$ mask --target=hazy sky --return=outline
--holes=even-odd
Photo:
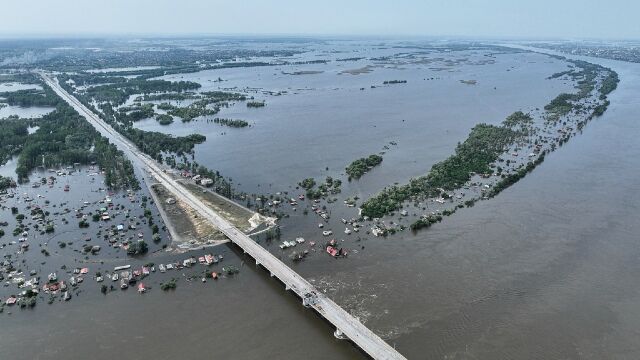
[[[21,34],[77,35],[100,34],[264,34],[391,35],[463,36],[597,38],[629,38],[640,39],[640,0],[385,0],[262,0],[2,0],[0,4],[0,37]]]

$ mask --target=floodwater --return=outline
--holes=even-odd
[[[568,69],[566,63],[541,55],[527,53],[491,55],[490,51],[463,51],[450,53],[419,54],[416,59],[394,58],[385,62],[358,61],[286,67],[262,67],[215,70],[168,76],[163,79],[196,81],[203,85],[202,91],[229,89],[245,90],[248,95],[267,102],[264,108],[247,108],[242,102],[221,110],[217,117],[243,119],[253,125],[249,128],[233,129],[200,120],[185,125],[179,120],[168,126],[161,126],[153,118],[136,124],[143,130],[168,132],[179,135],[198,133],[208,136],[206,142],[196,147],[196,161],[234,179],[238,189],[250,193],[263,193],[289,190],[304,178],[330,176],[337,178],[344,174],[344,169],[352,160],[385,151],[384,162],[346,191],[358,193],[361,197],[375,193],[388,184],[424,174],[434,163],[442,160],[451,154],[457,142],[465,139],[473,126],[481,122],[497,124],[514,111],[529,111],[545,105],[559,93],[573,90],[565,81],[546,80],[550,74]],[[341,72],[352,69],[358,69],[375,64],[371,72],[355,75]],[[282,74],[303,71],[323,71],[317,74],[299,75]],[[407,80],[406,84],[382,85],[387,80]],[[369,56],[390,55],[389,50],[379,53],[372,50]],[[460,80],[477,80],[477,85],[465,85]],[[265,91],[277,93],[286,90],[286,95],[264,95]],[[446,60],[460,62],[453,65],[445,64]],[[394,140],[398,146],[388,145]],[[224,82],[213,82],[220,77]]]
[[[32,118],[41,117],[54,110],[54,107],[25,107],[12,105],[0,104],[0,119],[15,115],[24,118]],[[34,84],[26,84],[15,82],[11,82],[7,83],[0,83],[0,92],[10,92],[22,90],[42,89],[41,86]]]
[[[611,104],[607,112],[587,125],[583,132],[551,154],[531,174],[490,201],[483,201],[416,235],[407,232],[384,239],[347,240],[361,251],[337,261],[319,252],[293,268],[319,286],[410,359],[637,359],[640,355],[640,253],[638,212],[640,207],[640,151],[637,100],[640,96],[640,65],[597,59],[588,60],[612,67],[622,78],[617,90],[609,96]],[[156,290],[144,295],[116,291],[104,297],[97,291],[88,290],[68,303],[48,305],[39,303],[34,310],[13,310],[14,314],[1,316],[0,359],[165,358],[200,356],[248,359],[355,359],[363,356],[347,342],[333,339],[331,327],[301,306],[282,286],[242,256],[225,247],[225,262],[243,264],[239,276],[205,284],[180,281],[177,291],[166,293]],[[382,166],[399,162],[392,154],[408,147],[419,160],[416,165],[390,167],[399,182],[447,156],[472,125],[482,121],[496,123],[513,111],[542,105],[562,89],[540,90],[554,84],[543,78],[558,70],[560,64],[539,70],[538,76],[526,75],[548,61],[538,55],[525,55],[541,59],[533,65],[512,59],[524,69],[518,76],[504,70],[483,81],[484,65],[477,69],[478,88],[459,83],[459,91],[446,94],[450,106],[408,110],[397,114],[403,107],[378,116],[384,108],[396,106],[379,97],[377,109],[351,116],[359,125],[347,128],[360,134],[351,141],[374,142],[359,155],[377,152],[385,142],[398,139],[398,150],[390,150]],[[285,145],[275,139],[270,147],[296,149],[286,158],[266,157],[263,143],[271,138],[236,135],[247,140],[231,147],[232,132],[251,132],[276,127],[271,135],[289,139],[294,120],[319,132],[324,126],[337,130],[350,117],[342,111],[320,107],[304,117],[300,108],[285,117],[286,96],[283,105],[268,97],[266,109],[254,109],[256,126],[249,129],[217,129],[229,133],[219,137],[229,148],[207,142],[210,152],[199,150],[201,158],[217,159],[215,167],[250,188],[251,182],[278,181],[283,174],[275,169],[286,167],[292,175],[287,179],[318,175],[326,164],[338,168],[338,162],[355,158],[344,144],[350,142],[320,135],[309,147],[320,150],[315,158],[295,138]],[[383,130],[360,131],[367,123],[382,127],[388,118],[411,121],[434,119],[427,134],[390,125]],[[259,171],[247,168],[252,160],[243,160],[243,146],[256,147],[252,153],[264,162]],[[485,80],[489,88],[514,86],[500,95],[477,90]],[[292,221],[285,222],[284,235],[294,237]],[[358,103],[358,91],[354,90],[344,104]],[[225,167],[224,162],[236,160],[243,165]],[[407,165],[417,158],[402,154]],[[413,131],[420,141],[406,140]],[[267,115],[281,106],[280,116]],[[502,82],[501,86],[492,85],[491,79]],[[244,172],[260,178],[246,179]],[[428,150],[418,151],[420,143]],[[307,131],[302,124],[296,131]]]
[[[0,92],[10,92],[24,90],[40,90],[43,88],[42,87],[36,84],[26,84],[15,82],[8,82],[6,83],[0,83]]]
[[[18,158],[17,157],[13,157],[7,161],[3,166],[0,166],[0,176],[15,178],[16,178],[16,172]]]
[[[0,107],[0,119],[15,115],[24,118],[36,118],[41,117],[53,111],[55,109],[52,107],[24,107],[11,105],[9,106]]]

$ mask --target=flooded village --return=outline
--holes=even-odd
[[[9,189],[2,197],[3,229],[5,233],[1,246],[2,252],[3,311],[11,313],[13,304],[17,308],[32,307],[39,303],[51,304],[57,301],[68,301],[86,291],[99,291],[103,293],[133,287],[141,294],[152,288],[167,289],[176,288],[176,278],[203,281],[231,275],[238,271],[237,264],[223,264],[224,255],[211,248],[199,255],[186,253],[181,242],[172,243],[164,222],[147,191],[109,191],[104,186],[104,176],[96,166],[78,167],[51,169],[33,174],[34,181],[26,185]],[[154,263],[155,254],[172,252],[184,254],[164,263]],[[197,243],[191,239],[187,245],[200,248],[212,244],[214,240]],[[173,273],[173,277],[153,278],[155,273]],[[190,270],[189,274],[181,273],[184,269]]]

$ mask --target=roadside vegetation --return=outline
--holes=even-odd
[[[180,156],[187,154],[191,154],[196,144],[200,144],[206,140],[205,136],[198,134],[192,134],[187,136],[177,137],[158,132],[145,131],[132,127],[123,130],[123,134],[130,140],[140,149],[162,163],[161,156],[164,153],[174,153]]]
[[[125,158],[123,153],[119,151],[103,137],[81,116],[72,108],[64,102],[47,86],[43,83],[39,83],[43,90],[22,92],[16,99],[21,104],[45,104],[49,106],[56,106],[55,110],[38,119],[21,119],[17,117],[11,117],[0,121],[0,164],[3,164],[12,157],[17,156],[17,162],[16,171],[18,182],[28,181],[28,177],[31,171],[37,167],[47,168],[78,164],[96,164],[105,171],[105,183],[110,188],[139,188],[131,162]],[[30,82],[38,83],[35,76],[31,75]],[[34,132],[30,134],[28,128],[35,128]]]
[[[97,163],[105,172],[105,182],[109,188],[138,188],[138,183],[135,177],[133,166],[116,147],[103,137],[82,117],[73,108],[61,102],[56,110],[44,116],[38,123],[39,129],[26,137],[18,158],[16,172],[20,182],[27,181],[30,171],[39,166],[47,168],[68,165]]]

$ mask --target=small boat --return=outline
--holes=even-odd
[[[328,230],[326,230],[322,232],[323,236],[328,236],[332,235],[332,231]]]
[[[345,228],[344,233],[348,235],[350,235],[352,231],[348,228]]]
[[[143,293],[147,290],[145,286],[141,281],[137,286],[137,290],[139,293]]]
[[[160,264],[158,267],[160,272],[163,273],[167,272],[166,271],[166,269],[164,265],[164,264]]]
[[[70,300],[72,296],[70,292],[69,291],[65,291],[63,295],[63,297],[65,301],[69,301]]]
[[[57,274],[55,272],[48,274],[48,280],[51,282],[53,282],[57,281]]]
[[[66,192],[68,192],[70,189],[69,185],[65,185],[64,190]]]
[[[304,243],[305,241],[305,239],[301,237],[299,237],[295,239],[296,242],[300,244]]]
[[[120,285],[121,289],[127,289],[128,287],[128,282],[125,278],[121,279]]]
[[[218,279],[218,275],[217,272],[212,272],[211,274],[213,279],[216,280]]]
[[[71,286],[75,286],[77,285],[77,281],[75,277],[71,277],[69,280],[69,282]]]
[[[324,226],[324,224],[320,223],[318,224],[318,228],[323,228]]]
[[[111,278],[113,282],[114,281],[117,281],[119,279],[119,275],[116,273],[114,273]]]

